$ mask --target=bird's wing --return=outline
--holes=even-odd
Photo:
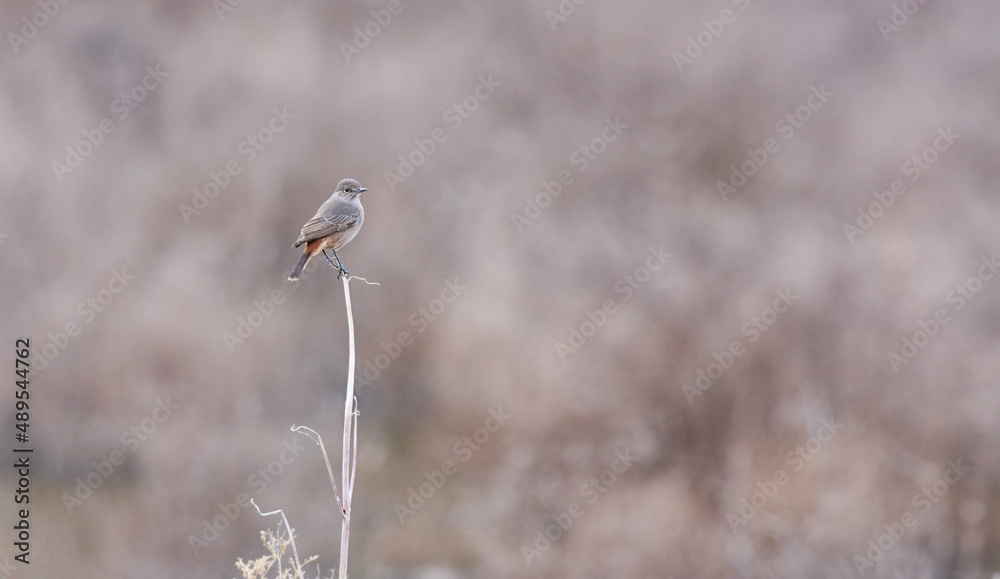
[[[356,225],[361,220],[361,211],[357,208],[345,203],[333,216],[324,216],[322,207],[319,213],[307,222],[303,227],[300,235],[293,247],[297,247],[304,243],[325,237],[345,230]]]

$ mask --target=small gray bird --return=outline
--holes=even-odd
[[[321,205],[315,216],[304,225],[298,238],[292,247],[298,247],[305,243],[304,253],[297,265],[288,277],[289,282],[298,279],[302,271],[312,257],[322,251],[330,259],[324,250],[331,249],[336,259],[339,272],[338,279],[343,275],[348,275],[336,251],[352,240],[361,228],[364,218],[364,212],[358,195],[368,190],[352,179],[345,179],[340,182],[332,196]]]

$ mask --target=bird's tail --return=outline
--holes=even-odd
[[[294,281],[299,278],[301,273],[309,260],[311,256],[307,250],[302,256],[300,260],[288,277],[288,281]]]

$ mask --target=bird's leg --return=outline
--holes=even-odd
[[[349,273],[343,265],[335,249],[333,249],[334,256],[337,260],[339,269],[342,275],[349,275]],[[340,275],[338,275],[338,279],[340,279]]]
[[[342,275],[349,275],[349,273],[344,267],[335,249],[332,250],[337,261],[336,265],[326,252],[324,248],[323,252],[328,262],[328,266],[332,265],[338,268],[338,279],[340,279]]]

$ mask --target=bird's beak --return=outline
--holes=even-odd
[[[368,190],[367,188],[362,187],[357,191],[360,193],[364,192]]]

